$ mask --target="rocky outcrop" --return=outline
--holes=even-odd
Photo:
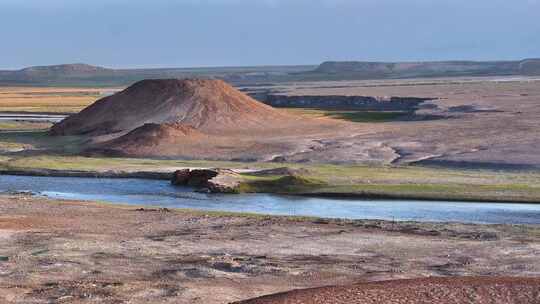
[[[401,97],[379,97],[369,96],[317,95],[295,95],[297,96],[274,94],[270,94],[258,91],[249,94],[258,100],[274,107],[294,107],[309,108],[332,109],[350,109],[370,111],[414,111],[418,109],[421,104],[427,101],[433,100],[435,98]]]
[[[200,191],[212,193],[237,193],[239,185],[242,179],[238,174],[231,170],[223,169],[184,169],[180,170],[177,170],[173,175],[171,182],[173,185],[182,186],[188,186],[196,188]]]
[[[182,169],[174,172],[171,180],[171,184],[176,185],[188,185],[191,175],[191,170],[189,169]]]

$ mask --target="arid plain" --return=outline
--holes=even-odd
[[[358,81],[322,82],[295,84],[279,84],[264,88],[276,95],[315,97],[333,96],[414,97],[430,99],[406,115],[390,115],[379,117],[354,109],[285,109],[291,112],[324,121],[329,119],[340,122],[333,125],[321,123],[323,128],[295,134],[294,126],[289,126],[286,133],[266,134],[267,141],[245,140],[245,145],[254,145],[253,152],[246,146],[241,147],[246,151],[245,159],[263,161],[277,157],[286,162],[367,163],[390,164],[420,163],[456,167],[475,167],[488,168],[492,166],[520,169],[535,168],[539,166],[537,139],[539,135],[536,120],[539,111],[537,105],[540,95],[540,80],[532,78],[453,78],[445,79]],[[76,112],[106,94],[119,90],[119,88],[68,89],[64,88],[2,88],[0,111],[50,112],[71,113]],[[209,152],[202,156],[207,159],[226,160],[243,160],[238,150],[222,148],[218,153]],[[194,159],[197,155],[187,154],[188,158]],[[242,88],[249,92],[250,88]]]
[[[227,303],[295,289],[409,278],[472,276],[539,277],[539,241],[538,225],[500,225],[331,220],[204,212],[145,207],[120,207],[97,203],[52,200],[21,193],[5,193],[0,198],[0,299],[14,303]],[[238,87],[247,92],[321,99],[327,96],[411,97],[425,99],[416,109],[404,111],[379,111],[344,108],[281,108],[284,113],[314,121],[320,127],[259,136],[247,136],[243,145],[221,149],[200,157],[171,158],[88,155],[88,146],[95,144],[86,136],[48,136],[49,121],[10,120],[0,123],[0,165],[4,173],[48,175],[84,175],[107,176],[163,174],[184,168],[219,167],[245,171],[286,167],[300,171],[306,178],[318,182],[298,185],[265,184],[270,178],[245,175],[249,191],[278,192],[285,188],[291,193],[314,194],[378,195],[405,198],[540,202],[540,159],[538,155],[540,80],[532,78],[485,78],[469,78],[283,83],[266,86]],[[76,113],[96,100],[125,88],[44,88],[2,87],[0,91],[0,111],[4,114],[59,115]],[[238,149],[248,151],[246,159],[238,158]]]
[[[482,225],[372,221],[323,220],[312,218],[291,218],[149,208],[108,206],[102,204],[47,200],[24,195],[0,196],[0,240],[0,299],[7,303],[228,303],[294,289],[408,278],[470,276],[503,276],[536,277],[540,274],[540,231],[538,226]],[[527,291],[523,297],[536,296]]]

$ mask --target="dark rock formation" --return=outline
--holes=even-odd
[[[179,186],[188,186],[196,188],[200,191],[207,191],[211,193],[237,193],[237,188],[241,180],[241,177],[233,171],[225,169],[197,169],[193,170],[187,169],[183,169],[175,172],[172,177],[171,184]]]
[[[188,178],[187,184],[188,186],[197,187],[208,187],[210,180],[214,178],[220,174],[219,171],[215,170],[194,170],[190,172],[189,180]]]
[[[433,98],[403,97],[392,97],[354,96],[345,96],[341,95],[335,96],[314,95],[298,96],[294,96],[274,94],[263,94],[258,91],[254,97],[263,102],[274,107],[294,107],[309,108],[332,109],[349,109],[371,111],[414,111],[418,109],[421,104],[427,101],[433,100]]]
[[[172,178],[171,183],[174,185],[187,185],[191,175],[190,172],[192,170],[188,169],[181,169],[183,170],[178,170],[174,172]]]

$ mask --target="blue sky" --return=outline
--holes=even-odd
[[[290,0],[30,0],[0,0],[0,69],[11,69],[34,65],[80,62],[111,67],[173,67],[317,64],[325,60],[362,60],[395,61],[460,59],[484,60],[540,57],[540,0]]]

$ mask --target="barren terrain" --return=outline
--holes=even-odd
[[[288,161],[339,162],[377,162],[398,164],[419,162],[456,167],[482,167],[524,169],[538,168],[540,164],[540,157],[537,152],[539,148],[537,140],[540,136],[537,120],[540,114],[540,80],[528,78],[472,78],[468,79],[437,79],[362,81],[318,82],[275,86],[268,89],[284,95],[319,96],[349,95],[389,97],[393,96],[431,98],[435,99],[426,103],[415,113],[424,119],[396,119],[392,121],[373,123],[356,123],[347,127],[349,133],[347,137],[323,138],[314,141],[313,149],[287,156]]]
[[[347,221],[239,215],[131,207],[116,207],[92,203],[52,201],[20,194],[0,197],[0,302],[8,303],[228,303],[293,289],[432,276],[494,276],[537,277],[540,273],[540,231],[538,227],[528,226],[399,223],[379,221]]]
[[[213,138],[214,144],[200,144],[182,147],[188,153],[173,151],[166,156],[172,157],[175,153],[190,159],[209,159],[263,161],[274,160],[289,162],[307,162],[399,164],[419,163],[452,167],[479,168],[528,169],[538,168],[540,163],[537,140],[540,136],[536,122],[539,114],[540,81],[533,78],[492,78],[458,78],[401,80],[318,82],[292,83],[250,88],[258,90],[270,90],[276,94],[295,96],[332,96],[347,95],[385,97],[392,96],[430,98],[435,99],[425,103],[412,115],[405,116],[390,112],[364,112],[356,110],[304,109],[284,109],[296,116],[314,118],[321,125],[301,128],[289,127],[251,135],[244,132],[241,137]],[[97,99],[96,92],[110,92],[105,89],[12,88],[4,90],[2,97],[6,104],[2,109],[13,111],[39,111],[44,112],[77,111]],[[14,146],[26,139],[10,136],[8,146]],[[63,152],[61,146],[44,152],[46,154]],[[81,151],[85,148],[80,146],[70,151]],[[171,143],[166,148],[174,150]],[[84,138],[79,143],[88,143]]]
[[[277,155],[305,150],[312,136],[334,136],[342,133],[340,121],[318,120],[293,114],[266,105],[253,99],[220,80],[184,79],[143,80],[118,93],[98,100],[94,104],[54,125],[50,130],[50,135],[55,136],[79,135],[89,139],[86,145],[86,153],[143,157],[162,157],[192,159],[197,158],[227,160],[235,159],[244,160],[271,160]],[[156,132],[150,124],[159,125],[172,123],[181,128],[165,128],[168,132]],[[195,132],[181,132],[182,128],[191,128]]]

